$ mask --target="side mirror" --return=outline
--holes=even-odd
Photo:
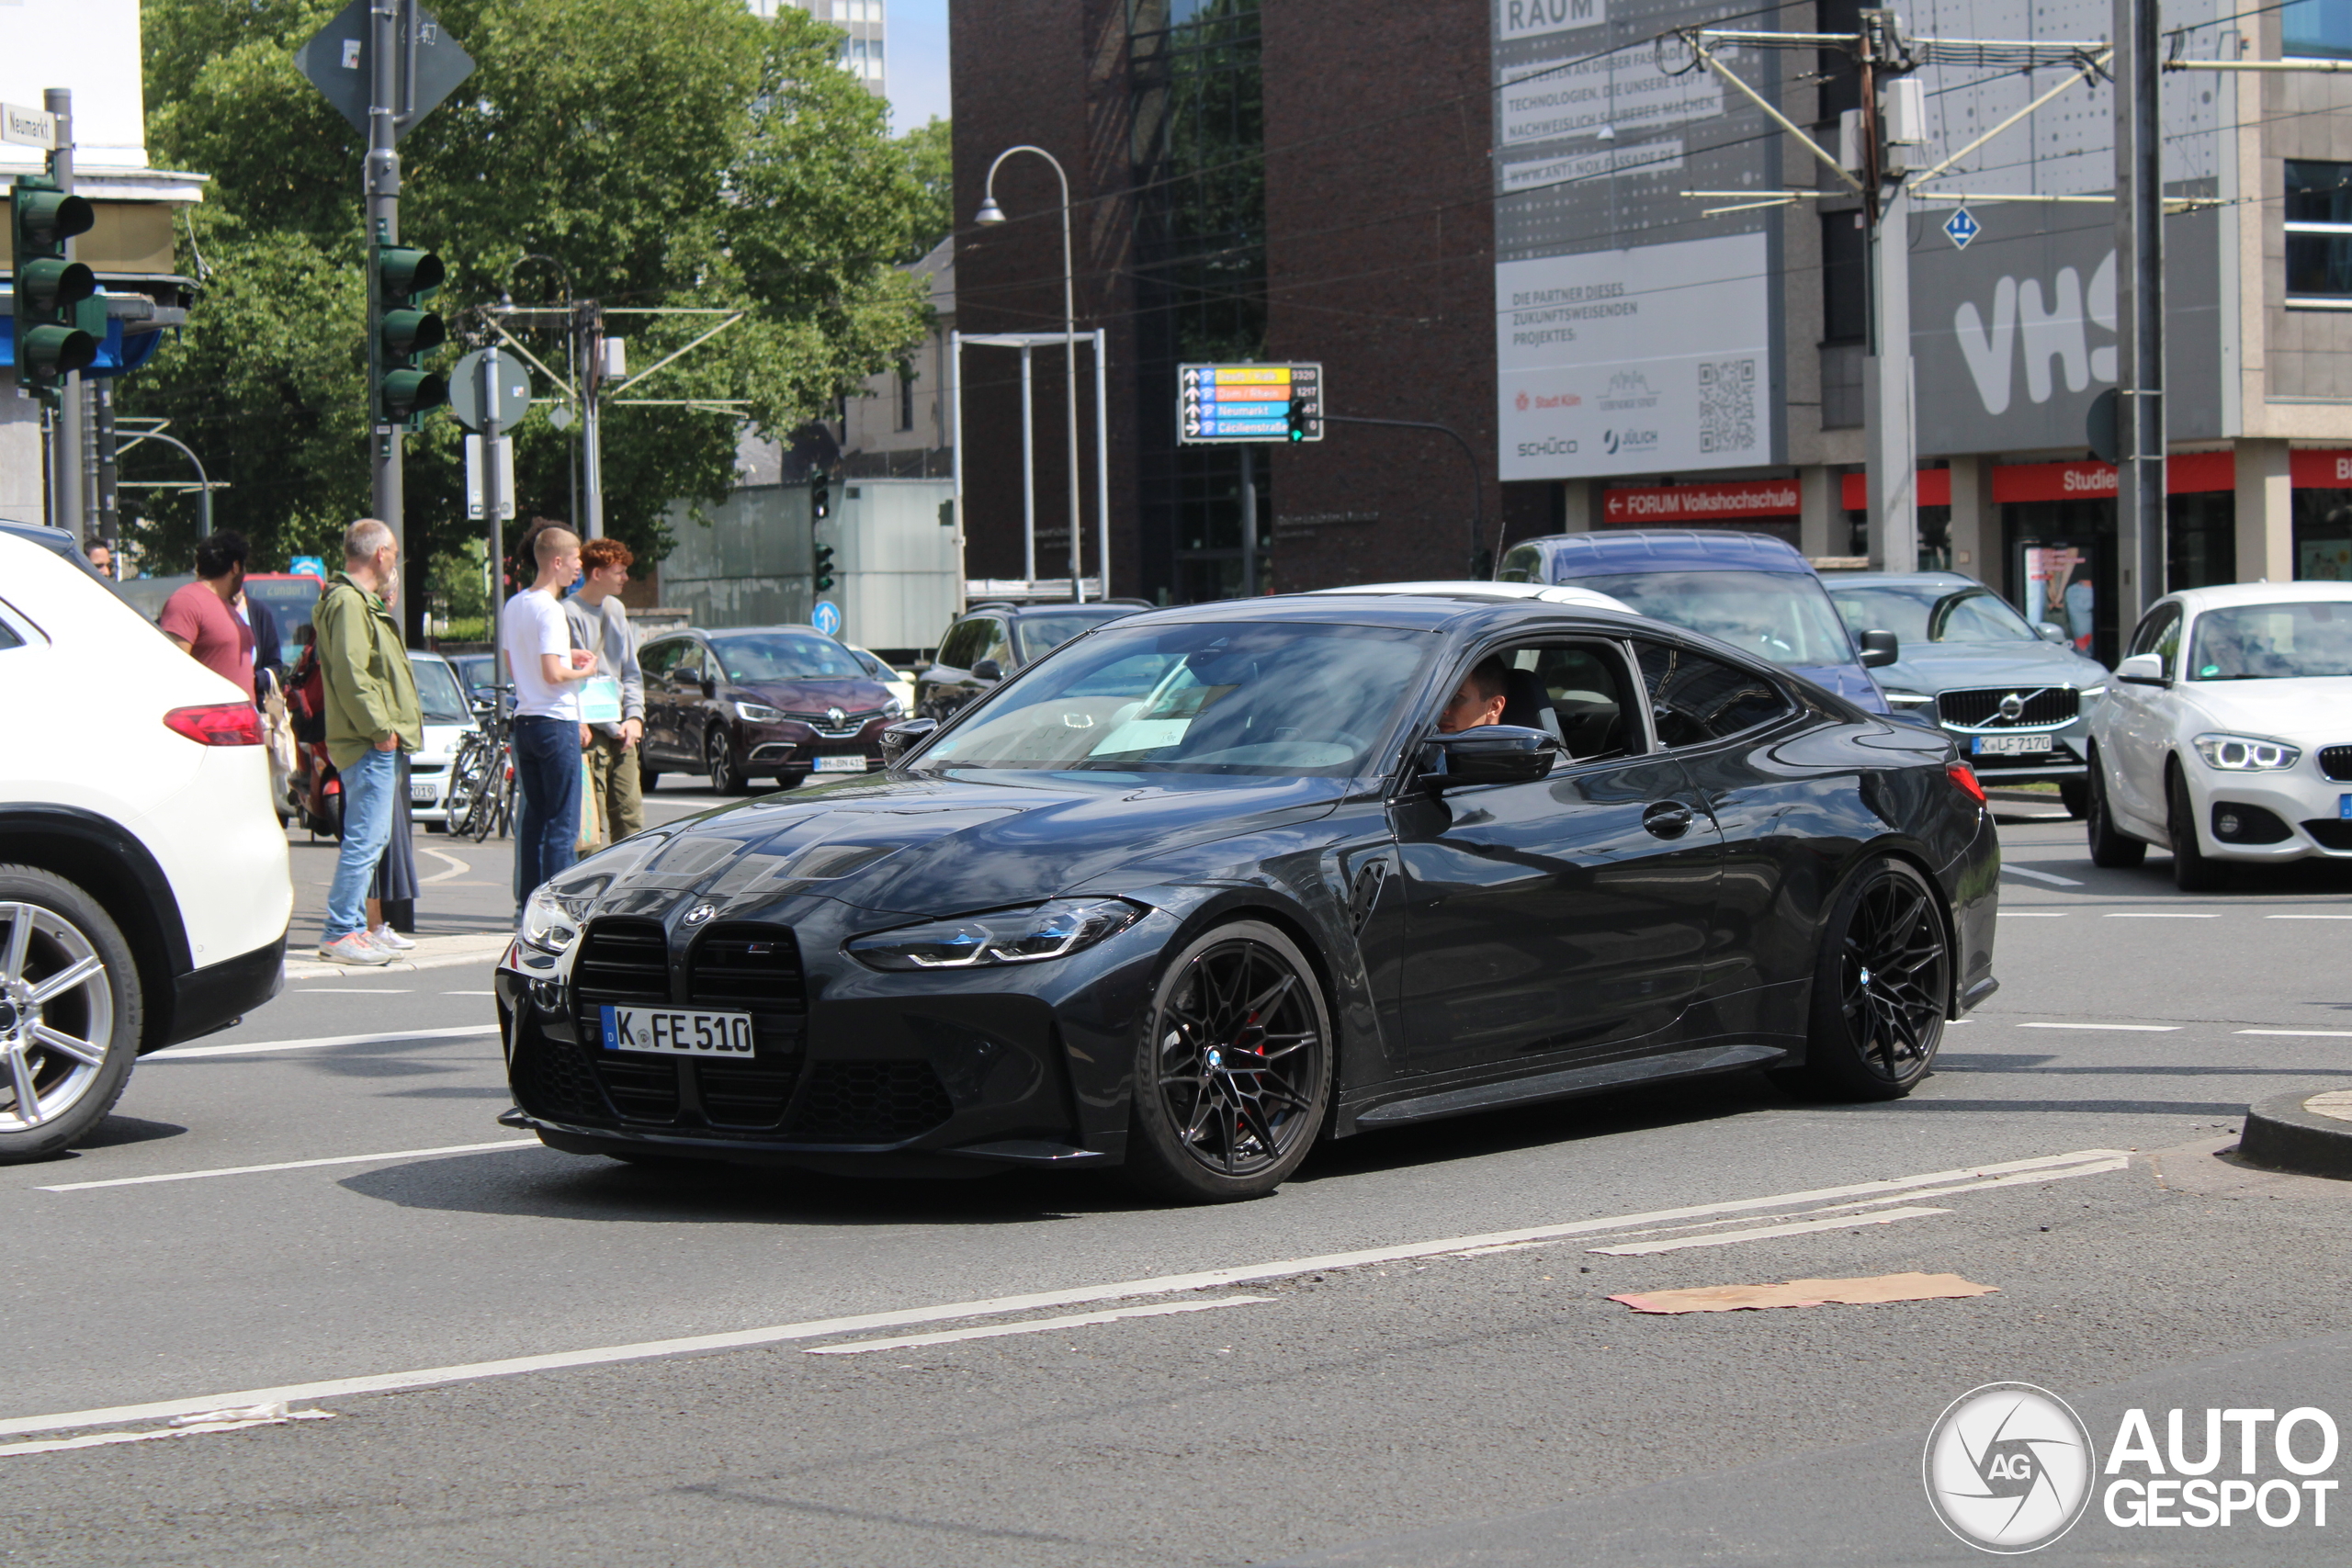
[[[2162,656],[2153,653],[2143,653],[2128,657],[2116,667],[2115,677],[2119,681],[2137,684],[2165,686],[2170,683],[2165,677]]]
[[[1002,671],[999,662],[992,659],[981,659],[971,668],[970,674],[974,679],[983,681],[998,681],[1002,679]]]
[[[2063,626],[2048,622],[2036,623],[2035,632],[2042,640],[2064,646],[2071,646],[2073,639]]]
[[[1430,737],[1421,750],[1422,784],[1435,792],[1455,787],[1533,782],[1546,777],[1562,750],[1559,740],[1545,731],[1523,727],[1488,726]]]
[[[1866,630],[1860,635],[1860,662],[1865,668],[1882,668],[1897,662],[1899,656],[1899,643],[1896,634],[1884,630]]]
[[[879,743],[886,765],[896,762],[905,752],[937,730],[939,727],[937,720],[927,717],[918,717],[900,721],[888,726],[880,733]]]

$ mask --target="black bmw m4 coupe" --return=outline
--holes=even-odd
[[[895,726],[886,773],[732,805],[644,833],[588,859],[537,892],[498,972],[497,999],[515,1107],[503,1116],[560,1150],[631,1159],[693,1158],[900,1174],[1115,1165],[1177,1199],[1233,1200],[1270,1191],[1325,1137],[1663,1080],[1764,1068],[1804,1094],[1856,1100],[1901,1097],[1928,1072],[1947,1021],[1990,995],[1999,846],[1980,786],[1941,734],[1886,720],[1707,637],[1629,614],[1468,586],[1238,601],[1136,615],[1080,637],[949,719]]]

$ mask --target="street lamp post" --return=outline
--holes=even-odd
[[[1066,415],[1069,456],[1069,562],[1073,599],[1083,602],[1079,439],[1077,425],[1077,378],[1070,195],[1066,172],[1054,155],[1035,145],[1022,144],[1000,152],[990,166],[984,187],[984,200],[975,218],[979,225],[996,225],[1007,220],[993,197],[993,178],[1004,160],[1019,152],[1034,153],[1045,159],[1054,170],[1060,184],[1065,288]],[[1108,568],[1106,559],[1101,563],[1107,592]]]

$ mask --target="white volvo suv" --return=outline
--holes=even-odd
[[[2151,842],[2172,851],[2176,883],[2185,891],[2208,891],[2225,886],[2231,863],[2277,862],[2323,856],[2352,859],[2352,582],[2296,581],[2205,588],[2172,593],[2152,604],[2139,624],[2090,729],[2088,840],[2094,863],[2107,867],[2136,867]]]
[[[287,841],[270,804],[267,758],[251,696],[180,651],[84,565],[70,538],[34,525],[0,525],[0,1164],[50,1156],[92,1131],[121,1093],[137,1055],[225,1027],[277,992],[292,899]]]

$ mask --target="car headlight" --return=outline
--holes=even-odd
[[[780,709],[762,704],[735,700],[732,705],[739,717],[747,722],[771,723],[782,721],[786,716]]]
[[[2301,759],[2300,748],[2272,739],[2227,734],[2206,734],[2196,737],[2191,743],[2206,763],[2216,770],[2236,772],[2274,771],[2291,767]]]
[[[887,699],[881,711],[884,717],[894,719],[903,716],[905,710],[901,702],[893,696]]]
[[[565,885],[548,883],[536,889],[526,902],[517,934],[526,944],[547,953],[562,953],[575,942],[591,908],[608,884],[609,878],[598,875]]]
[[[2078,694],[2080,698],[2087,700],[2102,697],[2107,694],[2108,686],[2103,684],[2082,688]]]
[[[1116,898],[1058,899],[1028,908],[935,921],[853,938],[845,949],[861,963],[881,971],[902,971],[978,967],[1035,962],[1074,953],[1126,928],[1145,912],[1141,908]]]
[[[1893,688],[1882,688],[1883,694],[1891,706],[1897,709],[1917,708],[1931,705],[1935,700],[1932,695]]]

